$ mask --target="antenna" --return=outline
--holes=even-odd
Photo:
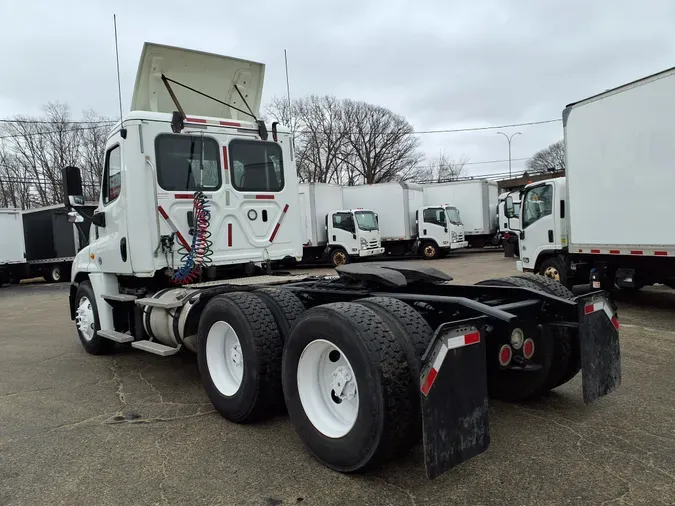
[[[291,107],[290,88],[289,83],[288,64],[287,55],[287,51],[288,50],[284,49],[285,69],[286,78],[287,90],[288,110],[289,118],[289,122],[290,124]]]
[[[121,88],[120,71],[119,62],[118,39],[116,17],[115,13],[113,16],[114,26],[115,47],[116,55],[117,80],[118,88],[118,98],[120,113],[120,119],[121,127],[120,134],[123,139],[126,139],[126,129],[123,128],[123,120],[122,103]]]

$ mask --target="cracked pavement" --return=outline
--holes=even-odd
[[[488,451],[431,482],[424,475],[421,448],[415,447],[409,456],[362,475],[341,475],[321,466],[304,450],[285,416],[247,427],[229,423],[215,413],[201,387],[195,357],[187,353],[164,358],[125,348],[111,356],[88,356],[81,346],[67,312],[68,285],[34,284],[0,288],[0,504],[243,504],[264,505],[393,504],[412,505],[435,504],[675,504],[675,291],[649,288],[633,296],[618,296],[624,381],[618,391],[588,407],[582,403],[580,377],[536,401],[518,404],[490,403],[491,446]],[[472,282],[516,273],[514,263],[497,253],[467,253],[425,264],[450,272],[457,282]]]

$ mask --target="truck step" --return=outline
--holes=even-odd
[[[132,343],[132,347],[138,349],[164,357],[176,354],[180,349],[180,347],[174,348],[155,342],[150,341],[146,340],[136,341]]]
[[[138,298],[134,295],[124,294],[105,294],[101,296],[105,301],[128,302],[134,301]]]
[[[134,340],[133,336],[112,330],[100,330],[96,333],[100,336],[113,341],[120,343],[124,343],[131,342]]]
[[[184,298],[173,300],[163,300],[151,298],[144,298],[140,299],[136,299],[135,303],[139,305],[152,307],[156,307],[164,309],[170,309],[184,306],[188,300]]]

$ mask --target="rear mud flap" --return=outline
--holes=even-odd
[[[615,307],[604,293],[597,293],[577,298],[579,305],[579,333],[582,373],[583,394],[584,402],[588,404],[609,393],[616,389],[621,384],[621,369],[619,339],[619,325]]]
[[[440,325],[423,358],[424,366],[421,373],[420,388],[425,466],[429,477],[434,478],[455,466],[485,451],[489,445],[487,380],[486,375],[486,351],[483,325],[484,317]]]

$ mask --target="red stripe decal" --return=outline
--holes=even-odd
[[[480,341],[480,333],[478,332],[473,332],[473,333],[465,335],[464,337],[465,345],[469,345],[477,343]]]
[[[579,249],[578,252],[581,253],[584,251],[581,249]]]
[[[632,255],[643,255],[643,251],[639,250],[631,250],[630,253]]]
[[[274,200],[274,195],[257,195],[254,197],[258,200]]]
[[[666,251],[656,251],[655,250],[654,255],[659,256],[667,256],[668,254],[668,252]]]
[[[179,230],[178,232],[177,230],[176,235],[180,243],[185,247],[188,252],[191,250],[189,243],[187,242]]]
[[[201,123],[207,123],[207,120],[203,119],[186,117],[186,121],[188,122]]]
[[[223,156],[223,163],[224,171],[227,171],[228,169],[228,163],[227,146],[223,146],[222,148]]]
[[[192,199],[194,195],[190,194],[174,194],[174,198],[177,199]]]
[[[228,226],[228,247],[232,247],[232,230],[233,228],[231,223],[229,223]]]
[[[280,227],[280,223],[277,223],[271,236],[269,240],[270,243],[272,243]]]
[[[158,206],[158,210],[162,216],[165,220],[168,220],[168,215],[162,207],[163,206]]]
[[[585,306],[584,310],[585,316],[594,312],[594,304],[589,304]]]
[[[220,125],[225,126],[230,126],[239,127],[242,125],[239,123],[235,122],[223,121],[219,121]]]
[[[591,249],[591,253],[595,254],[599,254],[600,252],[600,250],[598,249]]]
[[[612,316],[611,321],[611,322],[617,331],[619,330],[619,323],[617,318],[615,317],[617,316]]]
[[[609,250],[609,253],[612,254],[620,254],[620,250]]]
[[[427,377],[424,384],[423,384],[421,388],[421,392],[426,396],[429,392],[437,376],[438,372],[433,368],[431,368]]]
[[[286,204],[282,212],[285,213],[286,213],[289,207],[289,206],[290,205]]]

